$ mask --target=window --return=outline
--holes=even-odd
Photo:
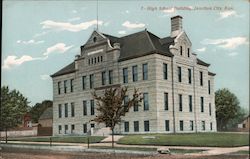
[[[91,128],[95,128],[95,124],[92,123],[91,126]]]
[[[143,80],[147,80],[148,78],[148,64],[143,64]]]
[[[113,70],[109,70],[109,84],[113,84]]]
[[[134,108],[134,112],[137,112],[139,108],[138,104],[139,106],[138,102],[136,102],[133,107]]]
[[[90,66],[90,59],[88,59],[88,63]]]
[[[68,125],[63,126],[65,127],[65,132],[63,133],[67,134],[68,132]]]
[[[189,112],[192,112],[192,95],[189,95]]]
[[[210,130],[213,130],[213,126],[211,121],[210,124]]]
[[[211,93],[210,80],[208,80],[208,93],[211,94]]]
[[[200,97],[200,102],[201,108],[201,112],[204,112],[204,97]]]
[[[194,129],[193,121],[191,119],[190,124],[190,131],[193,131]]]
[[[181,82],[182,82],[182,79],[181,74],[182,74],[181,71],[181,67],[178,67],[178,81]]]
[[[144,106],[144,110],[149,110],[149,106],[148,97],[148,93],[143,93],[143,100]]]
[[[183,120],[181,120],[179,121],[180,131],[184,131],[183,130],[184,125]]]
[[[211,103],[209,103],[209,115],[211,116],[212,115],[211,108]]]
[[[75,115],[75,110],[74,103],[71,103],[71,117],[74,117]]]
[[[164,109],[167,110],[168,110],[168,93],[164,93]]]
[[[147,132],[150,130],[149,127],[149,121],[144,121],[144,131]]]
[[[200,71],[200,85],[203,86],[203,72]]]
[[[61,94],[61,82],[58,82],[58,94]]]
[[[134,66],[133,65],[132,70],[133,82],[136,82],[138,79],[138,75],[137,66],[138,65]]]
[[[91,58],[91,64],[93,64],[93,58]]]
[[[205,130],[205,121],[202,121],[202,130]]]
[[[87,115],[87,101],[83,101],[83,114],[84,116]]]
[[[188,53],[188,57],[190,57],[190,48],[188,48],[187,51]]]
[[[90,106],[91,111],[91,115],[94,115],[95,113],[94,104],[94,100],[91,100],[90,103],[91,108]]]
[[[95,36],[93,39],[93,42],[96,42],[97,38]]]
[[[59,112],[58,110],[59,114],[58,113],[60,119],[62,116],[62,107],[60,103],[58,106],[58,108]]]
[[[182,96],[183,95],[179,94],[179,111],[182,111]]]
[[[124,99],[124,111],[127,112],[129,111],[128,107],[127,103],[128,105],[128,99],[129,101],[128,96],[125,96]]]
[[[72,79],[70,80],[70,84],[71,92],[75,91],[74,90],[74,84],[73,86],[74,79]]]
[[[103,56],[101,56],[101,63],[103,60]]]
[[[94,86],[94,74],[92,74],[88,77],[90,77],[89,81],[90,79],[90,88],[91,90]]]
[[[60,124],[58,127],[58,133],[61,134],[62,132],[61,133],[62,129],[62,126]]]
[[[100,57],[98,56],[97,61],[99,64],[100,60]]]
[[[139,121],[134,121],[134,132],[139,132]]]
[[[96,60],[96,56],[94,59],[94,60],[95,65],[97,61]]]
[[[123,68],[123,83],[128,83],[128,69],[127,68]]]
[[[65,106],[65,117],[68,117],[68,104],[66,102],[64,106]]]
[[[183,53],[183,49],[181,45],[180,47],[180,53],[181,57]]]
[[[129,132],[129,122],[124,122],[124,132]]]
[[[170,130],[169,127],[169,120],[165,120],[165,131],[169,131]]]
[[[64,83],[64,93],[67,93],[67,80],[65,80]]]
[[[105,85],[106,83],[106,72],[104,72],[106,71],[102,72],[102,85]]]
[[[87,124],[83,124],[83,133],[87,133]]]
[[[71,134],[73,134],[75,129],[75,125],[71,125]]]
[[[167,80],[168,78],[168,66],[167,68],[168,65],[164,63],[163,64],[163,79]]]
[[[86,76],[82,76],[82,89],[85,90],[86,88]]]
[[[191,84],[192,82],[192,74],[191,69],[188,69],[188,83]]]

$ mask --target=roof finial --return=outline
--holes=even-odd
[[[97,25],[96,29],[98,32],[98,0],[96,0],[96,11],[97,21]]]

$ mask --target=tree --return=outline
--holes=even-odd
[[[234,94],[227,89],[225,88],[221,89],[220,89],[215,92],[215,96],[216,114],[218,130],[227,130],[229,121],[235,118],[239,112],[240,108],[239,104],[240,104],[238,99],[235,94]]]
[[[22,123],[23,116],[29,109],[28,103],[29,105],[29,103],[26,97],[23,96],[19,91],[15,90],[10,91],[8,87],[7,86],[3,86],[1,89],[1,114],[0,119],[1,123],[0,130],[5,130],[6,134],[6,144],[7,142],[7,132],[9,128],[11,128],[15,127],[19,124]]]
[[[227,125],[227,128],[231,130],[235,129],[236,127],[237,129],[238,124],[242,122],[247,116],[249,114],[245,113],[248,111],[240,107],[239,106],[236,114],[234,118],[230,119]]]
[[[53,102],[49,100],[45,100],[43,101],[41,102],[43,103],[36,103],[33,107],[32,106],[30,111],[29,113],[31,114],[32,122],[37,123],[38,121],[38,120],[43,113],[48,107],[52,107],[53,106]]]
[[[138,89],[134,88],[134,91],[132,99],[128,98],[127,97],[127,87],[118,87],[114,88],[106,89],[103,96],[98,96],[95,91],[92,95],[96,101],[96,102],[98,114],[92,121],[94,121],[98,123],[104,123],[108,128],[109,126],[112,132],[112,149],[114,146],[114,129],[117,124],[121,123],[121,119],[129,110],[132,106],[137,105],[139,106],[139,104],[142,100],[141,94]]]

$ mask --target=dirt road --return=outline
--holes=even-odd
[[[81,153],[61,152],[54,152],[41,150],[37,150],[17,149],[9,148],[7,149],[2,149],[0,153],[0,159],[58,159],[56,158],[65,159],[248,159],[248,155],[229,155],[209,156],[202,156],[182,155],[161,155],[147,156],[137,155],[117,154],[113,154],[93,153]]]

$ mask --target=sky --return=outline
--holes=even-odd
[[[31,106],[46,99],[52,100],[53,98],[51,75],[73,61],[76,54],[80,54],[80,46],[85,43],[98,24],[99,31],[108,34],[120,37],[146,29],[160,37],[170,36],[170,17],[180,14],[183,18],[183,28],[189,37],[192,43],[192,51],[201,59],[211,64],[209,71],[216,73],[215,80],[215,90],[222,88],[227,88],[239,98],[241,107],[249,110],[249,1],[245,0],[226,0],[204,1],[200,0],[152,1],[110,1],[98,0],[98,21],[97,18],[97,1],[61,1],[57,1],[3,0],[2,34],[2,74],[1,85],[7,85],[11,89],[17,89],[28,98]]]

